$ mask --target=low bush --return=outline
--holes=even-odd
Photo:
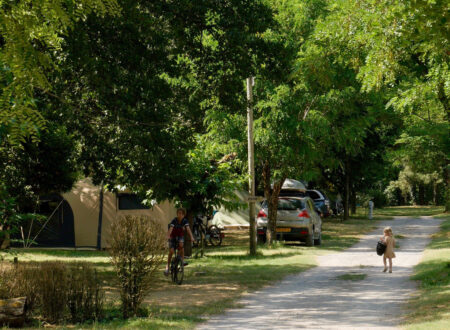
[[[76,264],[72,266],[68,266],[60,262],[46,262],[42,263],[24,263],[16,265],[5,263],[0,263],[0,299],[7,299],[26,296],[27,300],[27,309],[28,315],[37,314],[46,321],[54,323],[62,321],[83,322],[89,320],[97,320],[101,318],[103,309],[104,295],[100,281],[94,268],[87,264]]]
[[[42,271],[39,280],[38,289],[40,298],[40,305],[43,318],[50,322],[55,323],[63,319],[66,310],[68,286],[67,283],[67,268],[62,262],[45,262],[40,265]]]
[[[80,263],[69,270],[67,300],[67,304],[71,319],[72,322],[83,322],[89,320],[96,320],[101,319],[103,312],[104,293],[101,287],[101,282],[95,269],[86,263]]]
[[[166,237],[165,232],[160,224],[151,218],[140,216],[128,216],[120,218],[111,225],[111,234],[109,243],[110,247],[109,252],[119,280],[121,293],[122,311],[123,317],[127,318],[133,315],[137,315],[139,307],[152,282],[154,274],[163,261],[166,250]]]
[[[0,264],[0,299],[9,299],[11,294],[11,290],[12,284],[14,281],[14,277],[12,265],[3,262],[1,263]]]
[[[26,297],[26,303],[27,305],[26,310],[28,314],[31,314],[38,301],[39,297],[37,289],[37,280],[40,276],[40,270],[38,264],[12,264],[4,262],[0,264],[0,299],[7,299],[21,297]]]

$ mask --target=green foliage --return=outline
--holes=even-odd
[[[19,145],[6,144],[0,147],[0,161],[3,165],[0,169],[0,179],[7,194],[16,201],[17,211],[22,214],[20,224],[27,228],[26,223],[33,219],[38,220],[42,219],[36,213],[40,197],[54,193],[61,193],[70,190],[78,177],[79,166],[77,162],[77,147],[73,137],[67,133],[67,129],[60,124],[48,122],[48,130],[40,131],[40,139],[37,143],[30,140]]]
[[[220,153],[204,143],[200,146],[196,136],[205,132],[203,118],[205,111],[212,109],[231,113],[240,110],[242,105],[242,78],[263,62],[259,57],[264,47],[260,36],[271,23],[271,11],[259,1],[222,1],[218,2],[164,1],[130,1],[119,1],[122,8],[120,16],[102,17],[92,14],[87,16],[86,20],[77,22],[64,41],[62,49],[66,56],[60,72],[54,75],[55,95],[44,95],[45,100],[52,105],[44,110],[49,120],[64,120],[70,133],[79,141],[80,159],[84,174],[93,178],[95,183],[103,182],[113,189],[118,184],[124,185],[151,200],[177,199],[189,204],[203,203],[205,197],[211,200],[204,207],[210,208],[225,200],[233,180],[226,180],[227,164],[211,165],[210,160],[219,161],[227,152]]]
[[[222,206],[228,209],[234,209],[240,205],[240,201],[237,198],[234,192],[243,184],[243,177],[236,171],[239,161],[235,159],[236,154],[225,155],[221,160],[214,159],[221,154],[216,152],[209,155],[206,150],[207,141],[199,141],[197,147],[188,154],[188,164],[180,174],[181,180],[177,185],[171,194],[189,210],[194,213],[211,214],[214,209],[218,209]]]
[[[38,138],[38,132],[45,127],[45,121],[42,115],[37,111],[35,96],[36,90],[47,92],[53,87],[48,78],[48,73],[56,69],[64,59],[61,49],[63,37],[73,26],[76,21],[85,20],[87,15],[94,12],[100,15],[116,15],[120,12],[116,0],[51,1],[45,0],[9,1],[0,2],[0,128],[8,132],[7,138],[10,143],[15,144],[22,142],[29,136],[36,142]]]
[[[155,220],[145,217],[127,216],[116,220],[111,226],[111,234],[109,244],[109,253],[111,257],[111,262],[115,269],[117,275],[120,288],[120,294],[122,305],[122,314],[124,318],[137,315],[138,310],[142,302],[149,290],[155,278],[155,273],[163,261],[166,250],[166,235],[160,223]]]
[[[0,249],[3,249],[9,247],[10,234],[17,232],[19,224],[21,220],[21,216],[18,212],[16,202],[14,198],[10,197],[3,185],[0,185]]]
[[[403,122],[404,131],[390,160],[396,162],[395,158],[403,158],[400,170],[407,166],[416,172],[432,176],[435,171],[444,181],[444,190],[449,191],[449,141],[448,136],[450,115],[449,98],[450,93],[449,80],[448,53],[445,46],[448,42],[449,31],[448,18],[448,4],[444,1],[338,1],[331,2],[330,13],[322,23],[320,38],[328,44],[327,52],[338,52],[337,62],[346,66],[354,71],[363,91],[383,91],[388,98],[387,108],[401,115]]]

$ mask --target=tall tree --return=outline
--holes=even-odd
[[[75,22],[84,20],[86,16],[92,13],[102,16],[119,14],[120,10],[115,0],[83,0],[79,1],[51,0],[39,0],[11,1],[0,1],[0,126],[2,130],[7,130],[8,134],[2,138],[8,138],[10,143],[17,144],[30,136],[35,142],[38,138],[39,130],[45,127],[45,120],[36,108],[35,97],[36,91],[50,91],[53,87],[46,74],[58,66],[62,56],[61,47],[64,35],[74,26]]]
[[[290,177],[298,179],[310,175],[315,152],[309,136],[313,126],[314,117],[310,117],[310,98],[305,93],[304,85],[292,76],[295,66],[297,53],[312,30],[316,20],[323,12],[324,1],[282,0],[284,1],[271,1],[270,5],[274,12],[275,25],[263,34],[264,39],[271,45],[271,49],[266,53],[264,63],[252,73],[255,77],[254,110],[254,127],[255,163],[257,170],[257,177],[263,177],[260,182],[269,206],[269,219],[267,235],[267,241],[270,245],[276,237],[275,233],[278,199],[281,188],[286,178]],[[229,152],[236,151],[241,159],[246,159],[246,118],[244,112],[227,114],[214,111],[210,111],[207,118],[211,140],[229,145]]]
[[[102,182],[112,187],[118,183],[123,184],[152,200],[177,199],[192,206],[192,211],[196,210],[193,199],[212,187],[201,178],[211,172],[210,160],[218,161],[224,155],[203,155],[195,135],[205,132],[204,113],[211,109],[226,113],[233,113],[241,109],[245,99],[240,96],[242,79],[260,65],[267,46],[261,35],[272,23],[271,9],[259,1],[196,1],[152,1],[124,0],[119,2],[122,8],[121,16],[104,18],[90,14],[84,22],[79,22],[64,41],[63,48],[66,54],[60,71],[54,73],[55,91],[52,95],[44,95],[53,106],[46,113],[51,119],[64,119],[69,129],[78,139],[81,152],[80,158],[86,175],[92,176],[96,183]],[[215,166],[214,175],[223,176],[225,164]],[[224,200],[217,196],[209,196],[211,201]],[[225,190],[218,187],[215,191],[219,195]]]
[[[439,148],[444,158],[444,165],[441,169],[447,191],[447,201],[450,200],[450,167],[448,133],[450,126],[449,87],[450,83],[448,42],[450,33],[448,3],[444,1],[427,1],[423,0],[407,1],[375,1],[371,0],[353,1],[333,1],[332,6],[333,10],[326,22],[327,28],[323,31],[333,41],[330,45],[331,49],[346,47],[348,51],[342,53],[342,57],[349,59],[348,63],[355,69],[364,91],[386,89],[390,99],[388,106],[395,111],[405,115],[405,125],[409,126],[413,117],[429,130],[423,135],[435,139],[434,148]],[[446,209],[450,207],[447,202]]]

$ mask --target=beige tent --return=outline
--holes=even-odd
[[[221,228],[228,227],[249,227],[249,213],[247,203],[248,198],[249,194],[247,191],[235,191],[235,193],[238,198],[242,203],[242,207],[234,210],[228,210],[222,207],[215,213],[211,223]],[[261,206],[261,202],[256,202],[256,206],[257,212]]]
[[[96,247],[98,234],[99,222],[101,216],[101,247],[104,248],[108,246],[108,240],[111,223],[119,217],[126,215],[143,215],[151,217],[161,222],[163,226],[167,226],[171,219],[176,216],[176,209],[173,203],[167,201],[163,203],[155,205],[150,209],[142,207],[133,194],[125,193],[116,194],[108,191],[104,191],[102,213],[100,217],[100,198],[101,190],[99,186],[95,186],[88,177],[78,182],[71,191],[62,195],[64,199],[68,204],[73,214],[73,223],[74,243],[75,247]]]
[[[239,209],[230,211],[222,207],[215,214],[213,218],[211,223],[216,225],[221,228],[228,227],[244,227],[249,226],[249,214],[248,207],[246,203],[249,195],[247,191],[235,191],[235,193],[238,198],[244,205]],[[292,179],[286,179],[282,187],[282,191],[285,195],[294,196],[298,193],[302,194],[306,192],[306,187],[302,182]],[[256,202],[256,214],[261,207],[261,202]]]

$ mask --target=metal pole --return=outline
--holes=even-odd
[[[247,110],[248,132],[248,162],[249,184],[249,195],[253,198],[255,195],[255,180],[254,157],[254,152],[253,129],[253,90],[254,78],[250,76],[247,80]],[[254,199],[249,199],[249,222],[250,226],[249,230],[250,242],[250,255],[256,255],[256,234],[255,211],[255,203]]]

